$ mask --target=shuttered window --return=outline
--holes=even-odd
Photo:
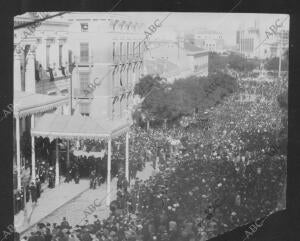
[[[115,60],[115,51],[116,45],[115,47],[115,42],[113,42],[113,60]]]
[[[84,91],[88,89],[89,79],[89,73],[87,72],[81,72],[79,73],[80,81],[80,90],[81,94],[82,94],[86,93]]]
[[[62,64],[62,55],[63,45],[59,45],[59,65],[61,68]]]
[[[89,44],[87,43],[80,43],[80,61],[81,63],[85,63],[89,61]]]
[[[122,59],[122,53],[123,55],[122,50],[122,42],[120,42],[120,56]]]
[[[129,56],[129,42],[127,42],[127,59]]]
[[[50,67],[50,45],[47,45],[46,48],[46,66],[47,68]]]

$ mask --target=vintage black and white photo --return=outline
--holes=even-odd
[[[170,12],[109,12],[30,12],[14,17],[14,41],[13,102],[1,111],[0,121],[13,115],[13,181],[14,221],[1,239],[5,241],[12,231],[18,234],[16,240],[35,241],[205,241],[241,226],[253,222],[240,241],[251,240],[270,215],[286,208],[288,97],[289,14]]]

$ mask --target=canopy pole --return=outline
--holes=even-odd
[[[16,155],[17,163],[17,189],[20,190],[21,190],[21,169],[20,152],[20,123],[18,115],[16,118],[16,141],[17,157]]]
[[[126,153],[125,168],[125,173],[126,179],[129,183],[129,133],[127,130],[126,135]]]
[[[58,143],[58,139],[56,139],[56,165],[55,169],[56,167],[55,172],[55,185],[59,185],[59,154]]]
[[[35,157],[35,138],[33,135],[31,138],[31,151],[32,149],[31,153],[32,159],[31,157],[32,161],[32,182],[36,183],[35,182],[36,176]],[[34,127],[34,117],[35,117],[33,113],[31,116],[31,129],[35,128]]]
[[[110,200],[111,184],[111,138],[109,138],[108,143],[108,151],[107,168],[107,190],[106,205],[108,206],[110,204]]]

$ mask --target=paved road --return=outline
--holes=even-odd
[[[67,217],[68,221],[72,227],[78,224],[83,224],[86,219],[91,222],[95,220],[94,215],[98,216],[100,220],[108,217],[109,213],[109,208],[105,205],[106,191],[106,186],[104,182],[101,186],[94,190],[88,190],[84,192],[80,195],[64,205],[40,221],[43,223],[60,223],[63,217]],[[143,171],[137,173],[137,178],[144,180],[148,179],[150,176],[154,174],[153,169],[151,163],[147,163]],[[116,178],[112,180],[111,189],[112,187],[111,200],[114,200],[116,197],[116,183],[117,181]],[[27,235],[31,232],[35,230],[36,227],[34,227],[27,231],[21,236]],[[96,209],[89,209],[89,205],[94,204],[95,202],[97,206]]]

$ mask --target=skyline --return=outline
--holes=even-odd
[[[271,25],[275,24],[277,19],[283,19],[287,18],[283,25],[283,29],[289,30],[289,14],[268,14],[246,13],[184,13],[172,12],[166,19],[163,24],[163,28],[172,30],[181,31],[187,32],[197,28],[201,29],[204,28],[209,30],[213,30],[217,31],[222,32],[224,41],[226,45],[235,45],[236,36],[236,32],[240,26],[244,25],[246,27],[254,26],[254,21],[258,19],[260,32],[265,33]],[[133,16],[137,19],[146,24],[145,32],[148,26],[152,24],[154,20],[158,18],[163,20],[170,12],[114,12],[117,14],[122,14],[126,15]]]

